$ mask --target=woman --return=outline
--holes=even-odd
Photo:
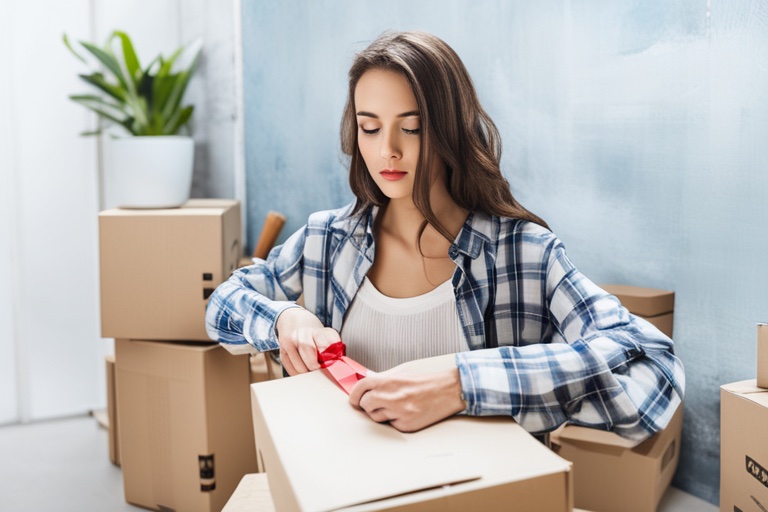
[[[318,369],[317,353],[343,338],[350,357],[376,371],[357,383],[349,399],[376,421],[387,421],[402,431],[415,431],[456,413],[475,415],[510,415],[531,433],[547,433],[565,422],[608,430],[638,441],[665,427],[683,397],[684,373],[670,340],[650,324],[629,314],[618,301],[581,275],[568,260],[563,245],[549,230],[545,222],[516,202],[500,169],[500,140],[495,126],[479,104],[471,79],[457,54],[441,40],[427,33],[385,33],[356,57],[349,74],[349,94],[341,125],[342,148],[350,157],[350,183],[357,200],[343,209],[312,214],[306,226],[270,252],[268,259],[235,272],[210,298],[207,313],[208,335],[223,343],[250,343],[261,351],[278,349],[286,371],[291,375]],[[406,360],[456,352],[455,368],[438,375],[415,375],[389,368]],[[305,308],[294,303],[303,292]]]

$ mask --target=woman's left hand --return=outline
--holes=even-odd
[[[466,405],[461,399],[461,387],[458,369],[455,368],[444,372],[428,374],[413,374],[398,368],[379,373],[370,373],[352,388],[349,399],[351,404],[364,410],[375,422],[389,422],[398,430],[404,432],[415,432],[464,410]]]

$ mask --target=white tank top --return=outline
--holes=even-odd
[[[460,323],[452,282],[448,280],[433,290],[420,296],[405,298],[394,298],[383,295],[366,277],[348,310],[340,334],[347,348],[347,355],[373,371],[384,371],[405,362],[417,359],[465,351],[469,349]]]

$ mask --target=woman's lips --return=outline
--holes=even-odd
[[[397,170],[385,169],[380,172],[380,174],[385,180],[392,181],[398,181],[406,176],[407,172]]]

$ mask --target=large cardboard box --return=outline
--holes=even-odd
[[[768,429],[768,390],[756,387],[756,381],[752,379],[721,386],[721,414],[720,511],[725,512],[768,510],[768,444],[765,439],[765,434]]]
[[[123,340],[118,338],[116,345],[117,400],[122,465],[126,502],[155,510],[198,511],[220,511],[244,474],[256,472],[257,467],[249,400],[249,356],[233,356],[216,344]]]
[[[99,213],[101,310],[102,336],[108,338],[159,340],[211,341],[205,332],[204,315],[208,298],[218,284],[224,281],[237,266],[241,253],[240,207],[238,201],[215,199],[211,200],[197,199],[175,209],[141,210],[115,209]]]
[[[117,466],[121,466],[120,457],[119,432],[117,416],[116,396],[115,375],[115,360],[114,356],[106,356],[107,399],[108,429],[109,455],[110,461]]]
[[[618,298],[624,307],[628,309],[631,313],[648,321],[655,326],[663,333],[671,338],[673,333],[674,292],[665,290],[625,285],[607,284],[601,286],[604,290]]]
[[[634,443],[613,433],[573,426],[561,428],[550,435],[550,440],[556,453],[573,463],[574,481],[574,502],[577,507],[596,512],[654,512],[671,481],[678,463],[683,414],[683,408],[680,404],[666,429],[640,444]]]
[[[757,386],[761,388],[768,388],[768,324],[760,323],[757,327]]]
[[[256,444],[265,466],[274,503],[277,511],[380,510],[415,511],[502,511],[515,510],[555,512],[572,510],[570,463],[557,456],[508,417],[478,418],[455,416],[416,433],[401,433],[388,424],[379,424],[349,404],[347,395],[321,370],[288,378],[258,383],[251,385]],[[453,355],[411,362],[410,367],[422,372],[446,369],[453,365]]]

